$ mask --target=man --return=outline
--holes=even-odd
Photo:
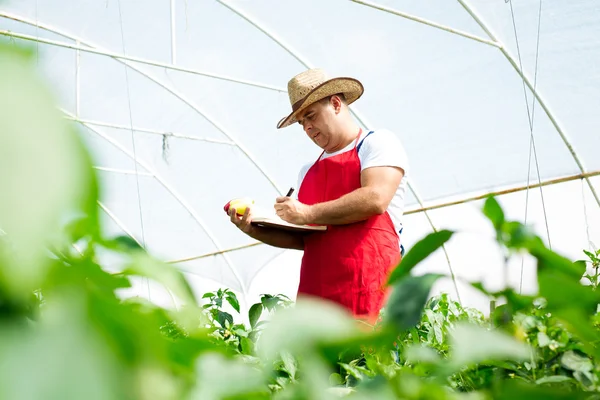
[[[237,217],[234,210],[229,210],[231,221],[246,234],[269,245],[304,251],[301,267],[298,296],[314,296],[332,301],[344,307],[358,318],[374,321],[385,301],[386,293],[384,286],[389,273],[401,259],[401,248],[399,239],[407,180],[407,157],[399,140],[388,130],[364,132],[353,119],[348,106],[362,96],[364,88],[358,80],[351,78],[328,78],[321,69],[311,69],[297,75],[288,82],[288,90],[292,112],[277,123],[278,130],[299,122],[309,138],[323,150],[319,158],[303,167],[299,175],[297,199],[290,197],[278,197],[274,206],[278,216],[289,223],[328,225],[327,231],[307,234],[278,230],[251,225],[251,210],[247,209],[244,217]]]

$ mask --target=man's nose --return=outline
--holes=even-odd
[[[312,124],[308,123],[310,122],[305,122],[303,126],[304,130],[307,134],[311,134],[310,133],[312,130]]]

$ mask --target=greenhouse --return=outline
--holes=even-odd
[[[0,156],[0,237],[9,244],[0,253],[0,308],[8,321],[23,310],[39,309],[44,333],[30,343],[11,328],[0,334],[15,346],[0,347],[4,376],[9,376],[12,360],[38,355],[45,369],[72,344],[94,349],[66,357],[67,366],[49,374],[48,382],[0,384],[0,398],[40,398],[47,389],[57,398],[184,398],[197,399],[328,398],[457,398],[473,391],[485,398],[595,398],[600,387],[600,332],[596,315],[600,237],[600,4],[594,0],[424,0],[311,0],[305,1],[243,0],[0,0]],[[254,209],[274,214],[275,199],[287,196],[302,204],[301,171],[323,152],[300,122],[281,129],[277,125],[297,106],[292,79],[312,71],[359,81],[365,92],[345,107],[362,133],[391,134],[403,153],[402,185],[395,222],[403,255],[391,282],[399,285],[384,311],[383,333],[365,337],[348,316],[330,304],[294,311],[305,251],[262,243],[236,227],[224,209],[231,199],[250,198]],[[498,354],[450,358],[446,335],[457,348],[481,337],[452,323],[465,318],[483,327],[490,323],[506,335],[489,339]],[[223,359],[204,355],[208,345],[188,324],[204,311],[224,344]],[[302,351],[300,331],[321,325],[329,327],[310,335],[321,357],[290,361]],[[380,349],[375,366],[368,356],[335,359],[339,347],[358,345]],[[264,377],[276,352],[282,359],[285,383]],[[516,376],[528,386],[496,391],[493,380]],[[472,362],[493,372],[472,376],[452,363]],[[264,371],[227,353],[232,350],[268,363]],[[441,381],[425,380],[410,393],[407,375],[436,376]],[[226,392],[227,379],[215,371],[230,371],[230,377],[247,383]],[[55,272],[76,264],[93,268],[84,273]],[[417,319],[406,317],[411,302],[418,302]],[[546,327],[534,330],[523,318],[535,318]],[[255,329],[262,314],[265,331],[260,340]],[[420,343],[419,351],[405,351],[404,342]],[[72,333],[60,338],[54,320]],[[114,377],[116,366],[128,376],[127,381]],[[129,284],[114,280],[124,268]],[[276,304],[286,309],[279,320]],[[69,319],[58,311],[83,317]],[[92,340],[80,333],[94,330]]]

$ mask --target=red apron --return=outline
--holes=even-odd
[[[354,316],[372,321],[376,319],[386,299],[387,291],[384,287],[388,275],[400,260],[399,236],[387,211],[380,215],[375,215],[363,221],[344,225],[329,225],[327,231],[313,233],[305,237],[305,246],[301,266],[298,296],[315,296],[332,301],[348,309]],[[360,131],[353,149],[321,160],[322,153],[306,174],[298,193],[299,201],[308,205],[334,200],[361,187],[360,175],[361,167],[357,147]]]

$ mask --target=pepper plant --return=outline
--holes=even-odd
[[[468,284],[500,304],[487,316],[459,304],[444,294],[431,298],[431,289],[442,274],[415,275],[412,269],[458,233],[446,229],[426,236],[411,247],[386,283],[393,289],[379,320],[373,327],[357,322],[336,305],[317,299],[292,302],[283,296],[263,295],[242,319],[236,296],[226,287],[198,298],[180,270],[148,253],[130,238],[105,236],[97,205],[103,191],[93,168],[92,157],[76,128],[59,115],[52,93],[36,73],[33,51],[0,43],[0,399],[231,399],[474,399],[598,399],[600,349],[598,271],[598,252],[585,252],[590,261],[572,261],[549,249],[526,225],[506,219],[498,201],[489,197],[482,210],[496,231],[496,239],[507,260],[525,252],[536,259],[538,293],[523,296],[510,287],[491,292],[478,282]],[[175,309],[161,307],[141,298],[122,295],[138,278],[146,278],[167,287],[184,305]],[[122,261],[111,269],[102,264],[107,254]]]

